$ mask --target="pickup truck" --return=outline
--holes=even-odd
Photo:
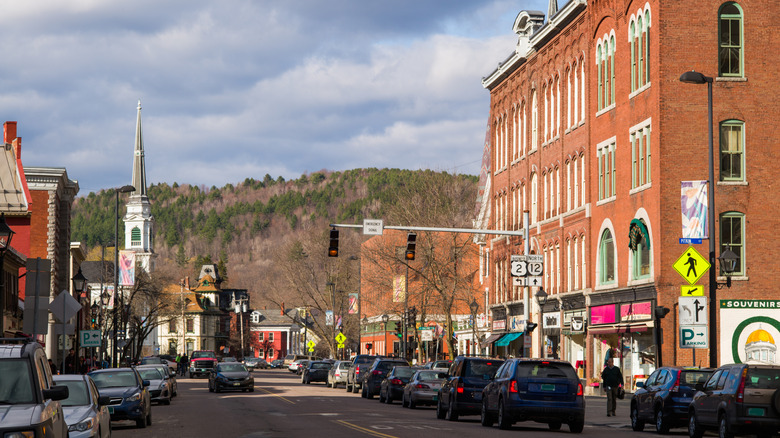
[[[362,388],[362,374],[364,374],[368,371],[375,359],[380,356],[372,355],[357,355],[354,359],[349,369],[345,386],[347,392],[358,393]]]
[[[193,352],[189,362],[189,377],[194,378],[200,376],[208,376],[211,370],[215,368],[218,362],[215,352],[208,350],[199,350]]]

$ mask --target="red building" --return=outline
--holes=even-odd
[[[303,354],[303,332],[301,328],[295,321],[296,310],[270,309],[272,310],[255,310],[250,315],[250,340],[251,356],[262,358],[269,362],[276,359],[283,359],[288,354]]]

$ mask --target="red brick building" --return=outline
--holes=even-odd
[[[684,2],[571,0],[559,9],[553,0],[548,14],[521,11],[513,28],[519,39],[513,53],[482,81],[491,94],[489,133],[490,161],[488,189],[482,213],[485,228],[508,230],[524,228],[522,211],[529,211],[530,251],[544,257],[543,289],[550,295],[542,308],[533,299],[534,287],[528,303],[532,321],[543,321],[533,338],[533,354],[559,357],[586,366],[583,376],[596,377],[607,355],[616,355],[628,379],[640,379],[654,370],[658,357],[656,305],[672,310],[660,323],[663,329],[661,363],[683,365],[708,364],[709,349],[681,348],[679,321],[690,322],[678,304],[682,286],[688,284],[672,267],[688,246],[678,243],[683,234],[683,181],[708,180],[708,87],[681,83],[681,74],[691,69],[713,78],[714,171],[715,257],[729,248],[739,256],[731,287],[720,289],[718,305],[718,357],[720,363],[740,361],[752,353],[774,363],[774,351],[751,353],[750,333],[759,330],[768,332],[772,340],[780,340],[780,302],[772,280],[775,249],[766,230],[778,222],[771,217],[780,205],[770,189],[777,173],[764,164],[778,147],[765,116],[780,107],[768,76],[777,50],[767,36],[779,13],[767,1],[703,1],[693,6]],[[525,312],[522,287],[512,286],[510,256],[522,253],[522,238],[488,238],[483,239],[492,319],[508,325]],[[709,252],[707,238],[694,247],[707,259]],[[507,345],[508,355],[522,351],[516,343]],[[708,276],[697,280],[707,296]],[[760,306],[765,315],[749,313]],[[718,271],[718,281],[725,281],[725,273]]]

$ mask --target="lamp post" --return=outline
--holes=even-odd
[[[475,299],[468,305],[471,311],[472,317],[472,340],[473,344],[472,349],[472,356],[476,356],[476,347],[478,343],[476,333],[476,315],[479,308],[479,304],[478,304]]]
[[[100,297],[102,306],[101,306],[99,318],[99,326],[101,330],[101,343],[99,355],[102,364],[105,359],[105,336],[104,332],[106,325],[105,311],[111,298],[109,294],[105,291],[103,291]]]
[[[79,266],[78,273],[71,278],[74,292],[80,297],[82,293],[86,290],[87,280],[83,274]],[[65,364],[66,356],[65,351],[66,347],[65,342],[65,323],[64,320],[62,326],[63,347],[62,345],[63,352],[62,354],[63,358],[62,369],[65,370]],[[74,369],[75,371],[78,364],[77,360],[74,364]],[[75,360],[78,359],[78,354],[77,352]],[[78,348],[76,351],[78,352]]]
[[[389,320],[389,316],[387,314],[383,314],[382,317],[384,333],[384,353],[381,355],[386,355],[387,353],[387,324]]]
[[[15,232],[7,225],[4,213],[0,214],[0,297],[5,297],[5,280],[4,259],[5,253],[10,246],[12,238]]]
[[[118,231],[119,207],[119,193],[129,193],[135,191],[135,187],[131,185],[127,185],[114,189],[115,195],[115,212],[114,221],[115,225],[114,254],[114,298],[113,317],[114,335],[112,357],[113,367],[117,367],[118,362],[117,355],[117,344],[118,338],[117,333],[118,323],[117,319],[118,295]]]
[[[535,293],[535,297],[539,306],[539,322],[537,326],[540,328],[539,333],[539,357],[543,357],[542,349],[543,334],[542,336],[543,316],[543,308],[546,303],[548,299],[548,295],[541,286],[538,291]]]
[[[361,321],[362,309],[361,280],[362,282],[361,273],[361,263],[359,257],[353,255],[348,258],[348,260],[353,261],[358,261],[358,294],[357,298],[358,302],[358,324],[359,328],[358,333],[358,354],[362,354],[362,327],[360,323]]]
[[[240,351],[240,360],[244,360],[244,341],[243,318],[243,314],[248,311],[247,306],[248,298],[245,297],[241,298],[234,298],[235,313],[239,314],[240,322],[240,340],[241,344]]]

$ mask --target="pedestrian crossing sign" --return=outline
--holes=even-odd
[[[711,266],[707,259],[702,256],[693,246],[689,246],[676,261],[673,266],[676,271],[691,285],[695,284],[708,270]]]

